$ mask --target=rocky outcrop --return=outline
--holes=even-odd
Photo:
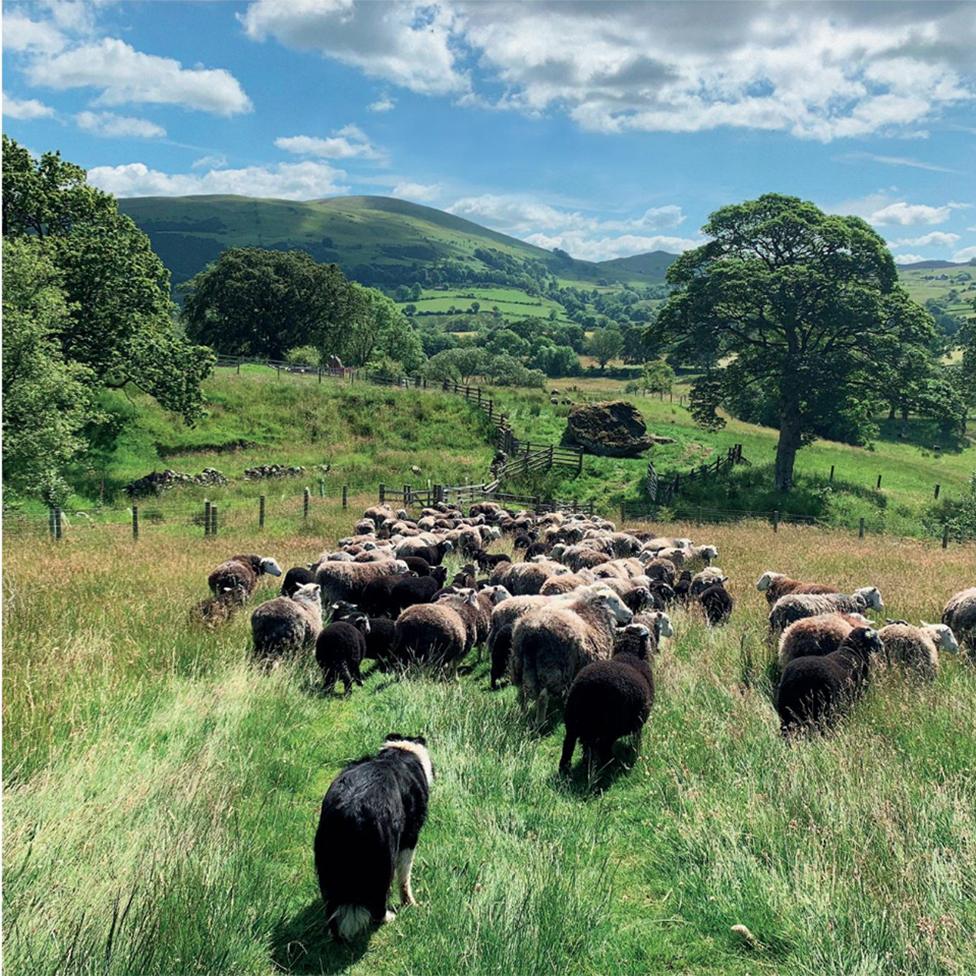
[[[228,479],[216,469],[206,467],[200,474],[192,475],[185,473],[181,473],[171,469],[166,469],[160,472],[155,471],[130,483],[125,489],[129,497],[139,497],[151,495],[160,495],[164,490],[180,485],[227,485]]]
[[[654,439],[648,435],[642,416],[632,404],[625,401],[608,402],[576,406],[569,412],[567,428],[563,438],[564,444],[580,446],[591,454],[619,457],[629,457],[638,456],[652,446]]]

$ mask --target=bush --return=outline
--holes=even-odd
[[[289,365],[298,366],[309,366],[317,369],[321,364],[321,359],[319,351],[313,346],[309,345],[303,345],[291,348],[285,354],[285,360]]]

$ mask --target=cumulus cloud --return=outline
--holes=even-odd
[[[364,132],[355,125],[349,124],[325,138],[302,135],[276,138],[275,145],[281,149],[299,155],[336,159],[360,158],[377,160],[384,157],[383,153],[372,145]]]
[[[66,39],[60,30],[53,24],[47,21],[37,21],[25,16],[18,10],[12,10],[3,14],[3,48],[12,51],[53,53],[62,49],[66,43]]]
[[[14,119],[27,120],[54,116],[54,109],[35,99],[17,99],[3,93],[3,115]]]
[[[326,3],[253,0],[242,19],[252,38],[273,37],[292,48],[312,50],[360,68],[368,74],[424,94],[452,94],[471,104],[486,104],[528,112],[565,111],[582,127],[603,133],[629,130],[691,132],[725,126],[787,131],[798,137],[822,140],[877,134],[916,132],[945,108],[974,99],[972,50],[976,47],[976,20],[967,4],[816,4],[792,2],[712,3],[707,8],[673,0],[648,4],[443,0],[435,6],[413,0],[392,4],[339,0]]]
[[[581,212],[562,209],[536,200],[515,195],[484,194],[459,199],[447,208],[449,212],[548,249],[559,247],[576,257],[591,260],[601,260],[652,250],[682,251],[702,243],[701,239],[647,233],[648,231],[674,229],[685,220],[681,207],[671,205],[649,208],[634,218],[618,219],[597,218]]]
[[[897,254],[893,255],[894,262],[900,265],[913,264],[927,260],[924,256],[917,254],[907,253],[905,254]]]
[[[415,201],[427,202],[438,199],[442,189],[441,184],[424,184],[416,182],[405,181],[394,184],[390,195]]]
[[[953,233],[936,231],[914,238],[903,238],[892,242],[892,245],[897,247],[904,246],[940,246],[953,247],[960,239],[960,235]]]
[[[110,112],[101,112],[83,111],[75,116],[76,123],[83,130],[99,136],[114,137],[158,138],[166,136],[166,131],[162,126],[145,119],[118,115]]]
[[[280,199],[309,200],[344,192],[349,188],[341,183],[346,173],[325,163],[309,161],[268,166],[255,166],[233,169],[214,169],[206,172],[169,174],[149,167],[140,162],[111,166],[94,167],[88,171],[88,182],[120,197],[143,196],[171,196],[205,194],[231,194]]]
[[[383,95],[375,101],[366,106],[370,112],[379,113],[384,113],[390,111],[395,107],[396,103],[394,99],[387,95]]]
[[[186,68],[177,60],[139,52],[123,41],[112,38],[104,38],[99,41],[81,44],[51,56],[38,56],[27,67],[27,75],[32,84],[59,90],[86,88],[101,89],[95,104],[110,106],[132,103],[172,104],[227,116],[251,111],[251,102],[234,76],[224,69]]]
[[[953,261],[958,262],[967,262],[976,259],[976,246],[969,246],[958,251],[953,254]]]
[[[949,218],[952,210],[951,205],[935,206],[920,204],[910,204],[903,201],[899,201],[880,208],[869,215],[867,219],[873,224],[884,226],[889,225],[909,226],[921,224],[937,224],[942,223]]]
[[[462,92],[468,88],[466,76],[456,65],[452,43],[455,15],[448,4],[430,5],[415,3],[358,3],[348,0],[291,3],[274,0],[255,0],[241,17],[246,33],[256,41],[271,37],[294,49],[314,51],[361,69],[367,74],[425,94],[445,94]]]
[[[225,167],[229,161],[223,153],[214,153],[205,155],[195,160],[191,165],[191,169],[215,169]]]

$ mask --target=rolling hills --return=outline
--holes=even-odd
[[[370,285],[395,285],[424,279],[424,271],[438,265],[447,282],[467,280],[462,272],[489,275],[493,271],[555,276],[565,281],[589,285],[623,282],[660,284],[673,255],[662,252],[599,263],[576,260],[564,254],[551,252],[436,209],[393,198],[376,196],[339,197],[303,202],[235,196],[129,197],[118,204],[149,236],[153,246],[172,273],[174,286],[186,281],[229,246],[256,246],[275,249],[303,248],[319,261],[338,263],[350,277]]]

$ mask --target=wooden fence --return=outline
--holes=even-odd
[[[682,484],[710,479],[723,475],[739,464],[750,464],[742,455],[742,444],[734,444],[724,455],[719,457],[713,462],[709,462],[685,473],[674,473],[664,478],[656,473],[652,460],[648,465],[646,476],[647,496],[651,503],[659,505],[668,505],[675,498]]]
[[[595,502],[580,502],[576,500],[563,500],[505,492],[499,489],[499,481],[489,483],[457,486],[434,485],[430,488],[416,489],[407,484],[401,488],[380,484],[377,498],[381,504],[399,505],[405,508],[414,507],[431,507],[439,503],[455,504],[459,506],[471,505],[479,501],[494,501],[504,505],[512,504],[541,513],[556,511],[583,513],[593,515],[596,510]]]

